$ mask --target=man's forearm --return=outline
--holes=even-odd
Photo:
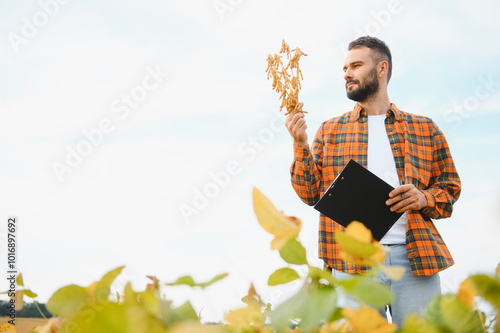
[[[302,201],[309,205],[314,205],[319,200],[321,184],[321,175],[317,165],[315,163],[308,145],[298,145],[294,144],[294,160],[290,169],[292,186]]]
[[[453,209],[453,205],[458,198],[460,194],[460,182],[454,182],[443,188],[441,187],[431,187],[426,190],[423,190],[422,193],[426,196],[427,202],[427,206],[422,209],[421,212],[429,217],[433,219],[437,219],[451,217]]]

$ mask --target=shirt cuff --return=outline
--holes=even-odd
[[[434,210],[436,205],[435,199],[431,192],[427,190],[421,190],[421,191],[424,195],[426,198],[427,202],[427,206],[422,209],[421,208],[421,212],[428,216],[433,215],[431,214]]]
[[[309,144],[303,145],[298,145],[294,143],[293,145],[294,155],[294,159],[298,161],[303,161],[309,158],[310,154]]]

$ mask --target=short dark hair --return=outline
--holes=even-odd
[[[377,63],[385,59],[388,63],[388,81],[390,80],[392,73],[392,57],[391,52],[388,46],[381,40],[375,37],[368,36],[364,36],[358,38],[350,43],[348,47],[349,51],[356,48],[363,47],[367,47],[371,49],[373,56],[373,58]]]

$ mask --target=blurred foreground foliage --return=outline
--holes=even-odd
[[[381,271],[395,279],[401,278],[403,272],[402,268],[382,266],[386,249],[372,238],[371,233],[359,222],[352,222],[345,231],[336,233],[335,240],[341,245],[343,259],[371,266],[372,270],[365,274],[353,275],[350,280],[336,281],[330,272],[310,265],[307,261],[306,251],[298,237],[301,227],[301,221],[280,211],[258,190],[254,188],[253,195],[254,210],[260,225],[275,237],[271,243],[271,248],[278,251],[287,266],[278,269],[269,276],[268,282],[271,286],[285,284],[295,280],[302,284],[297,293],[277,306],[264,302],[251,284],[247,295],[242,298],[243,305],[239,308],[230,310],[220,324],[204,324],[189,300],[177,307],[162,294],[162,286],[186,285],[195,288],[205,288],[225,278],[227,274],[221,274],[205,282],[195,282],[191,276],[184,276],[172,282],[162,284],[154,276],[147,276],[151,281],[144,290],[136,291],[128,281],[121,293],[111,291],[111,286],[124,267],[119,267],[110,271],[99,280],[86,287],[74,285],[65,286],[54,293],[46,304],[48,310],[54,315],[44,326],[33,328],[33,332],[46,333],[68,332],[179,333],[239,333],[306,332],[328,333],[341,332],[368,332],[379,333],[402,332],[413,333],[430,332],[500,332],[500,325],[497,317],[500,310],[500,264],[493,275],[473,275],[461,283],[456,294],[437,295],[430,303],[422,315],[409,315],[402,328],[387,322],[376,309],[390,303],[394,297],[388,287],[377,282],[377,276]],[[359,308],[338,308],[337,301],[339,293],[344,293],[359,300]],[[22,296],[33,298],[37,295],[23,287],[22,278],[17,281],[19,287],[16,297],[22,302]],[[478,309],[477,299],[490,303],[494,313],[487,315]],[[307,268],[299,271],[308,273],[300,275],[297,267]]]

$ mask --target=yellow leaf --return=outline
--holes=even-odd
[[[11,324],[7,322],[4,322],[4,323],[0,325],[0,332],[17,333],[16,328]]]
[[[254,286],[252,282],[251,284],[248,293],[248,294],[241,299],[243,302],[249,305],[258,306],[263,306],[265,305],[262,300],[260,296],[256,291]]]
[[[23,294],[24,296],[23,290],[19,290],[15,292],[15,309],[16,311],[20,311],[23,307],[24,303],[23,302]]]
[[[228,325],[232,326],[238,330],[250,329],[251,328],[262,327],[264,322],[264,317],[260,311],[260,307],[253,305],[248,305],[248,306],[233,310],[230,310],[225,317],[225,321],[226,321]]]
[[[348,253],[341,250],[340,255],[341,255],[341,259],[349,263],[357,265],[370,266],[374,266],[374,263],[367,259],[361,257],[357,257],[353,256]]]
[[[271,247],[273,250],[280,249],[284,246],[289,239],[297,237],[301,229],[301,222],[298,218],[285,216],[285,214],[277,209],[268,198],[263,195],[257,188],[253,188],[253,205],[255,214],[261,227],[269,233],[275,236],[271,243]]]
[[[168,330],[169,333],[227,333],[228,331],[221,325],[208,325],[200,323],[194,322],[184,321],[172,327],[172,329]]]
[[[347,319],[353,327],[354,332],[361,333],[369,332],[370,333],[390,333],[395,332],[397,328],[397,324],[390,324],[382,317],[378,311],[372,308],[368,307],[359,307],[356,311],[351,308],[343,308],[342,313]]]
[[[98,283],[98,281],[95,281],[90,284],[90,285],[85,288],[88,292],[90,295],[95,296],[96,288],[96,287]]]
[[[158,292],[160,291],[159,280],[154,276],[147,276],[152,282],[147,285],[146,288],[148,290],[152,289],[153,291]]]
[[[370,230],[369,229],[365,227],[363,223],[356,221],[354,221],[349,224],[345,230],[345,233],[350,236],[362,242],[367,243],[371,243],[372,239],[372,235]]]
[[[332,323],[327,323],[323,324],[320,328],[319,333],[335,333],[339,332],[343,325],[338,322],[330,322]]]
[[[388,266],[380,265],[379,267],[381,271],[382,272],[386,274],[390,279],[395,280],[400,280],[404,274],[405,270],[405,268],[404,267],[394,266]]]
[[[499,278],[500,278],[500,263],[499,263],[496,269],[496,277]]]
[[[437,327],[434,323],[423,318],[415,313],[410,313],[404,320],[403,326],[405,332],[415,332],[420,333],[418,332],[433,333],[440,333],[443,331]]]
[[[24,286],[23,280],[22,273],[19,273],[19,274],[16,278],[16,284],[19,286],[25,287]]]
[[[284,247],[287,242],[290,239],[276,236],[271,242],[271,249],[274,250],[279,250]]]
[[[472,310],[474,303],[474,299],[477,294],[477,292],[472,282],[468,279],[465,279],[459,286],[457,293],[457,298],[468,307]]]
[[[335,241],[340,245],[341,251],[341,258],[344,260],[355,264],[369,266],[373,266],[378,263],[382,263],[385,258],[385,254],[384,247],[372,238],[371,231],[365,227],[362,223],[356,221],[352,221],[343,232],[341,231],[334,233]]]
[[[378,243],[374,244],[375,246],[379,248],[379,249],[375,254],[370,257],[371,260],[377,263],[383,263],[386,256],[386,253],[384,249],[384,246]]]
[[[301,328],[297,326],[293,330],[289,328],[287,328],[285,332],[288,333],[305,333]],[[269,331],[269,333],[273,332],[275,331]]]
[[[40,333],[55,333],[59,332],[59,329],[62,325],[62,320],[59,318],[53,317],[49,319],[46,324],[41,327],[37,332]]]

